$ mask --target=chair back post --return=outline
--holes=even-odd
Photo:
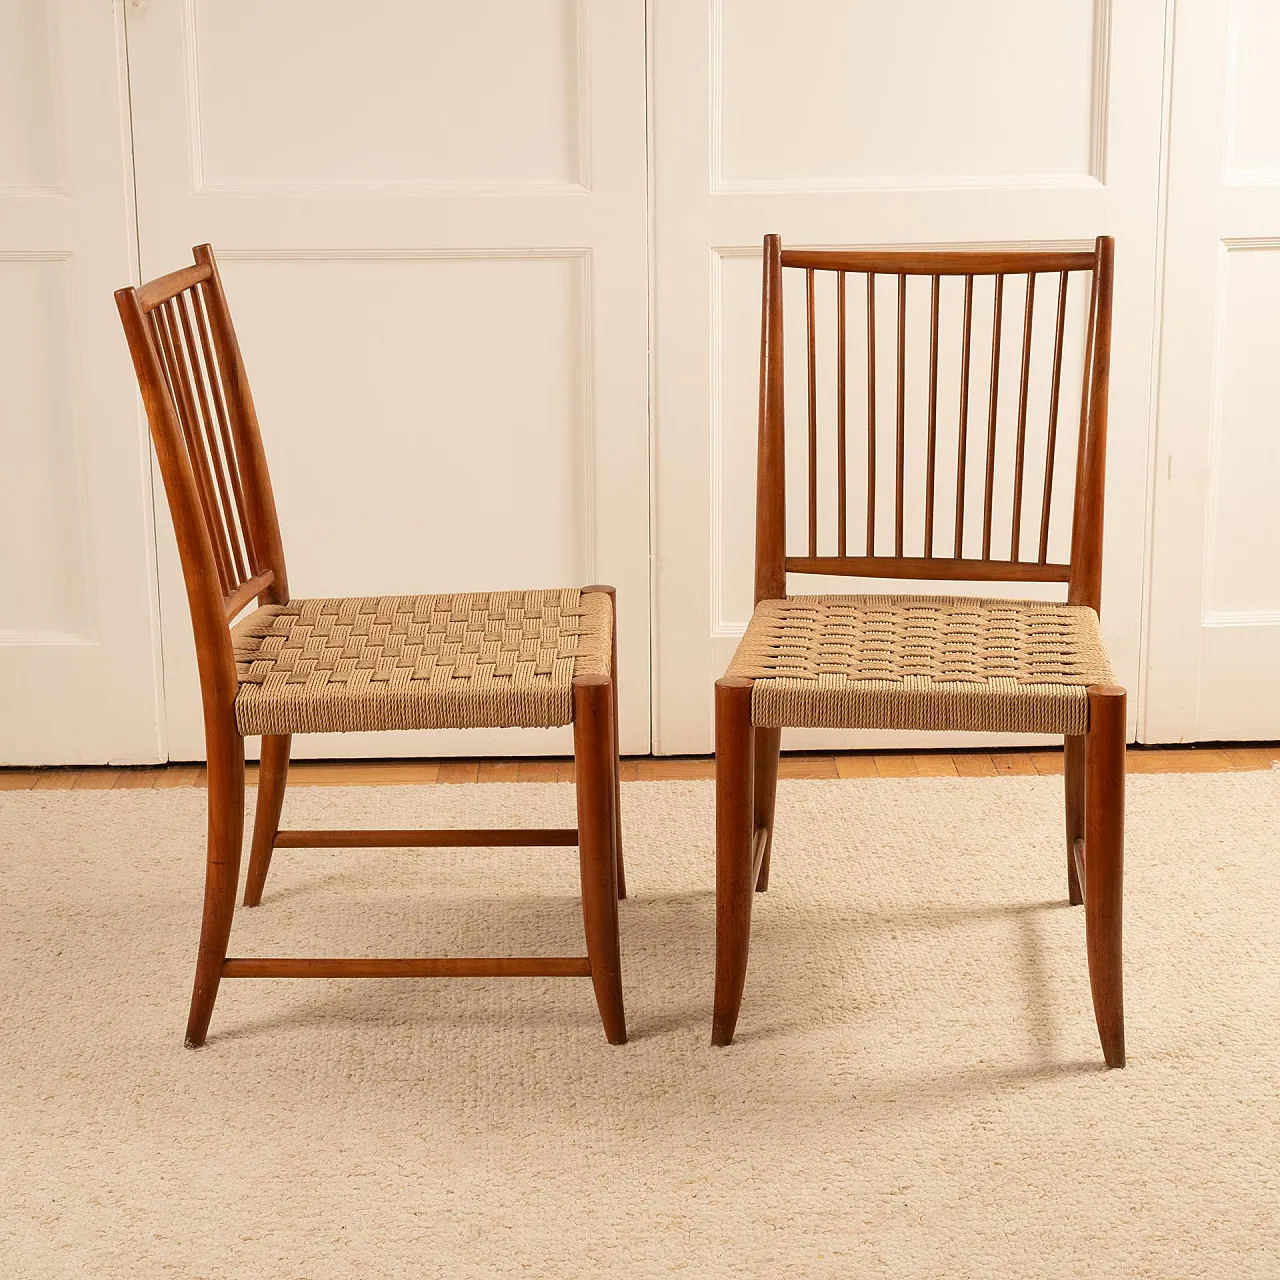
[[[194,632],[206,729],[225,725],[233,714],[238,678],[211,534],[203,515],[197,485],[160,355],[145,317],[139,290],[131,287],[116,291],[115,297],[138,380],[175,531]]]
[[[1087,606],[1100,613],[1101,593],[1107,429],[1112,316],[1114,238],[1100,235],[1096,243],[1096,263],[1089,329],[1092,340],[1087,355],[1088,398],[1087,423],[1080,444],[1081,469],[1077,478],[1072,528],[1071,561],[1068,602]]]
[[[763,266],[763,288],[756,519],[755,574],[755,602],[786,597],[786,544],[783,332],[781,240],[776,233],[764,237]]]
[[[231,427],[241,467],[248,517],[256,550],[262,562],[258,568],[273,572],[274,580],[259,597],[259,604],[286,604],[289,598],[285,561],[276,505],[253,399],[215,257],[208,243],[193,247],[193,255],[196,262],[209,268],[210,274],[206,284],[213,341],[223,373]]]

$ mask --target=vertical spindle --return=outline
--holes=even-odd
[[[1001,349],[1002,306],[1004,275],[999,273],[995,278],[992,350],[984,502],[982,560],[990,559],[995,464],[996,458],[996,436],[998,405],[999,368]]]
[[[1020,559],[1021,525],[1024,479],[1026,429],[1036,274],[1031,272],[1027,277],[1023,330],[1023,340],[1018,407],[1010,560],[1016,562]]]
[[[957,560],[963,558],[963,540],[965,505],[965,494],[972,332],[974,276],[970,274],[965,277],[959,407],[957,462],[956,509],[954,555]]]
[[[837,276],[837,490],[838,554],[842,557],[847,556],[847,497],[846,414],[846,272],[840,271]]]
[[[1063,270],[1060,275],[1051,384],[1044,484],[1042,500],[1038,560],[1041,564],[1047,563],[1053,480],[1055,463],[1066,311],[1068,297],[1069,273]]]
[[[817,436],[815,304],[814,271],[811,267],[806,272],[807,322],[808,422],[808,538],[809,556],[817,556],[817,467],[818,459]]]
[[[936,458],[938,357],[939,312],[940,308],[940,276],[934,273],[932,281],[930,325],[930,352],[928,406],[924,550],[925,559],[933,556]]]

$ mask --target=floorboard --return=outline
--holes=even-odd
[[[783,754],[779,776],[788,779],[1017,776],[1059,776],[1063,773],[1062,751],[1037,747],[1024,750],[980,751],[801,753]],[[568,758],[529,758],[525,759],[489,759],[301,761],[290,766],[290,785],[419,785],[488,782],[573,782],[575,764]],[[201,787],[206,784],[205,767],[199,764],[178,763],[165,766],[0,768],[0,790],[84,790]],[[1280,744],[1243,743],[1180,747],[1130,747],[1126,766],[1130,773],[1196,773],[1264,770],[1280,764]],[[621,762],[622,781],[704,780],[714,778],[714,757],[628,757]],[[256,783],[256,764],[249,764],[248,784]]]

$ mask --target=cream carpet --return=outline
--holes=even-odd
[[[1059,780],[1032,778],[783,782],[772,891],[757,900],[751,972],[736,1046],[709,1047],[713,941],[712,784],[634,783],[623,787],[632,895],[621,915],[631,1044],[612,1050],[602,1039],[588,980],[225,982],[204,1051],[181,1045],[200,907],[203,792],[0,793],[0,1276],[371,1279],[379,1277],[1269,1277],[1280,1270],[1280,773],[1131,778],[1127,932],[1128,1070],[1106,1073],[1095,1036],[1084,960],[1083,912],[1066,907]],[[279,852],[261,909],[237,912],[232,953],[391,954],[576,951],[581,940],[573,852]],[[318,825],[573,822],[569,785],[298,789],[287,799],[286,822]]]

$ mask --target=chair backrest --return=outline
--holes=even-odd
[[[1099,609],[1114,241],[1100,236],[1092,251],[880,251],[784,250],[778,235],[765,236],[757,487],[755,600],[785,597],[788,572],[906,579],[1066,583],[1068,601]],[[787,554],[783,283],[788,268],[804,274],[807,386],[807,506],[803,554]],[[1056,478],[1071,458],[1061,445],[1070,421],[1077,424],[1069,551],[1066,559],[1050,559]],[[915,313],[928,316],[928,342],[908,343],[908,300],[915,290]],[[1082,329],[1078,373],[1067,386],[1068,333]],[[819,379],[819,327],[833,333],[836,351]],[[850,469],[856,472],[861,509],[850,522]],[[945,366],[954,377],[940,403],[940,352],[949,348]],[[1023,317],[1010,325],[1005,300],[1010,296]],[[820,485],[820,469],[834,475],[835,484]],[[1036,332],[1037,297],[1043,322]]]
[[[174,525],[191,612],[205,698],[234,699],[236,680],[229,630],[231,621],[256,597],[263,603],[288,603],[289,596],[278,519],[254,405],[214,256],[208,244],[193,249],[194,265],[115,294],[139,382]]]

